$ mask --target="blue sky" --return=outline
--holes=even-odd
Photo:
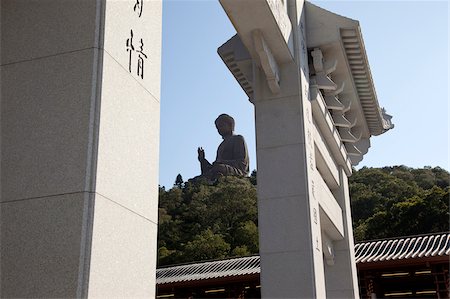
[[[445,1],[310,1],[321,7],[336,13],[359,21],[361,28],[379,102],[394,118],[395,128],[384,135],[371,137],[371,148],[357,168],[364,166],[375,167],[398,165],[402,164],[410,167],[439,166],[449,170],[449,28],[449,3]],[[161,106],[160,185],[171,188],[178,173],[186,180],[200,173],[196,150],[199,145],[205,149],[207,160],[214,161],[217,147],[221,141],[213,122],[220,113],[227,113],[233,116],[236,122],[236,133],[243,135],[246,139],[250,157],[250,170],[257,169],[253,106],[217,54],[216,49],[236,33],[217,0],[189,1],[164,0],[163,5],[163,33]]]

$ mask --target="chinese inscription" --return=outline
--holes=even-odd
[[[312,152],[310,152],[309,155],[309,163],[311,171],[314,171],[314,158]]]
[[[129,71],[130,73],[132,69],[131,65],[132,55],[133,54],[131,53],[135,51],[133,44],[133,30],[131,30],[130,34],[130,38],[127,39],[126,44],[127,52],[129,52]]]
[[[307,132],[307,138],[308,144],[312,149],[312,135],[310,130],[308,127]]]
[[[310,129],[313,122],[310,99],[309,88],[308,51],[306,41],[305,19],[303,15],[300,21],[300,36],[299,34],[300,51],[301,57],[299,63],[301,71],[302,104],[303,102],[306,130],[305,129],[306,138],[305,143],[307,143],[306,147],[307,155],[308,172],[313,177],[316,170],[314,152],[314,134]],[[317,259],[321,258],[321,254],[320,232],[321,234],[320,224],[319,205],[317,201],[316,194],[318,186],[317,187],[314,181],[311,177],[310,184],[310,214],[312,225],[312,244],[318,254],[314,255]]]
[[[141,0],[136,0],[135,4],[133,8],[134,12],[136,12],[137,13],[139,17],[141,17],[143,8],[143,2],[145,1]]]
[[[147,57],[144,51],[144,43],[143,38],[138,38],[137,41],[136,48],[133,40],[134,36],[133,29],[130,29],[130,35],[126,41],[126,51],[128,54],[128,69],[130,73],[134,73],[133,72],[135,68],[136,75],[142,79],[144,78],[144,64]],[[135,0],[135,3],[133,7],[133,11],[138,15],[138,18],[140,18],[142,14],[144,0]]]

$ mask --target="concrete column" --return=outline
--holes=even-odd
[[[334,259],[334,265],[330,266],[325,263],[325,271],[327,294],[327,298],[359,298],[359,290],[358,286],[354,247],[350,200],[348,182],[348,178],[343,168],[339,167],[340,188],[336,193],[336,198],[342,210],[344,229],[344,238],[341,240],[333,242],[335,258]],[[346,273],[346,275],[342,275],[342,273]]]
[[[156,259],[159,126],[159,100],[161,28],[161,1],[144,1],[6,0],[1,2],[1,249],[1,273],[0,296],[9,298],[26,297],[154,297]]]
[[[304,24],[303,1],[296,1],[299,3],[290,2],[290,11],[298,16],[298,23],[294,23],[294,40],[295,62],[287,63],[280,66],[280,93],[274,94],[270,91],[262,71],[258,68],[254,69],[254,97],[256,129],[258,174],[258,198],[261,268],[262,298],[325,298],[325,284],[319,211],[319,206],[313,192],[315,165],[311,107],[309,100],[308,82],[309,78],[305,36],[302,30]]]
[[[368,150],[370,136],[380,134],[392,128],[391,117],[383,112],[378,105],[368,66],[358,22],[329,12],[303,0],[279,1],[275,0],[255,1],[219,0],[238,34],[219,48],[220,56],[255,106],[257,145],[259,218],[262,296],[268,298],[358,298],[358,288],[354,256],[353,238],[347,175],[351,175],[351,165],[356,165]],[[351,61],[360,65],[367,71],[351,67]],[[308,60],[308,50],[312,70],[311,78]],[[372,111],[380,111],[380,115],[374,115]]]

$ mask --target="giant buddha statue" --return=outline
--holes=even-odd
[[[198,158],[201,168],[201,176],[194,178],[205,178],[211,181],[217,180],[220,176],[227,176],[231,175],[240,176],[247,176],[249,172],[249,160],[247,148],[244,138],[240,135],[234,135],[235,120],[227,114],[221,114],[215,121],[216,128],[223,139],[217,150],[216,160],[212,164],[206,160],[204,148],[200,147],[198,149]]]

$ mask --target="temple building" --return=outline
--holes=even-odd
[[[378,298],[449,298],[449,268],[450,246],[450,232],[436,234],[422,235],[363,242],[355,245],[356,260],[359,282],[359,293],[361,298],[373,299]],[[157,269],[157,298],[261,298],[260,289],[260,256],[255,256],[244,257],[194,263],[165,267]]]

